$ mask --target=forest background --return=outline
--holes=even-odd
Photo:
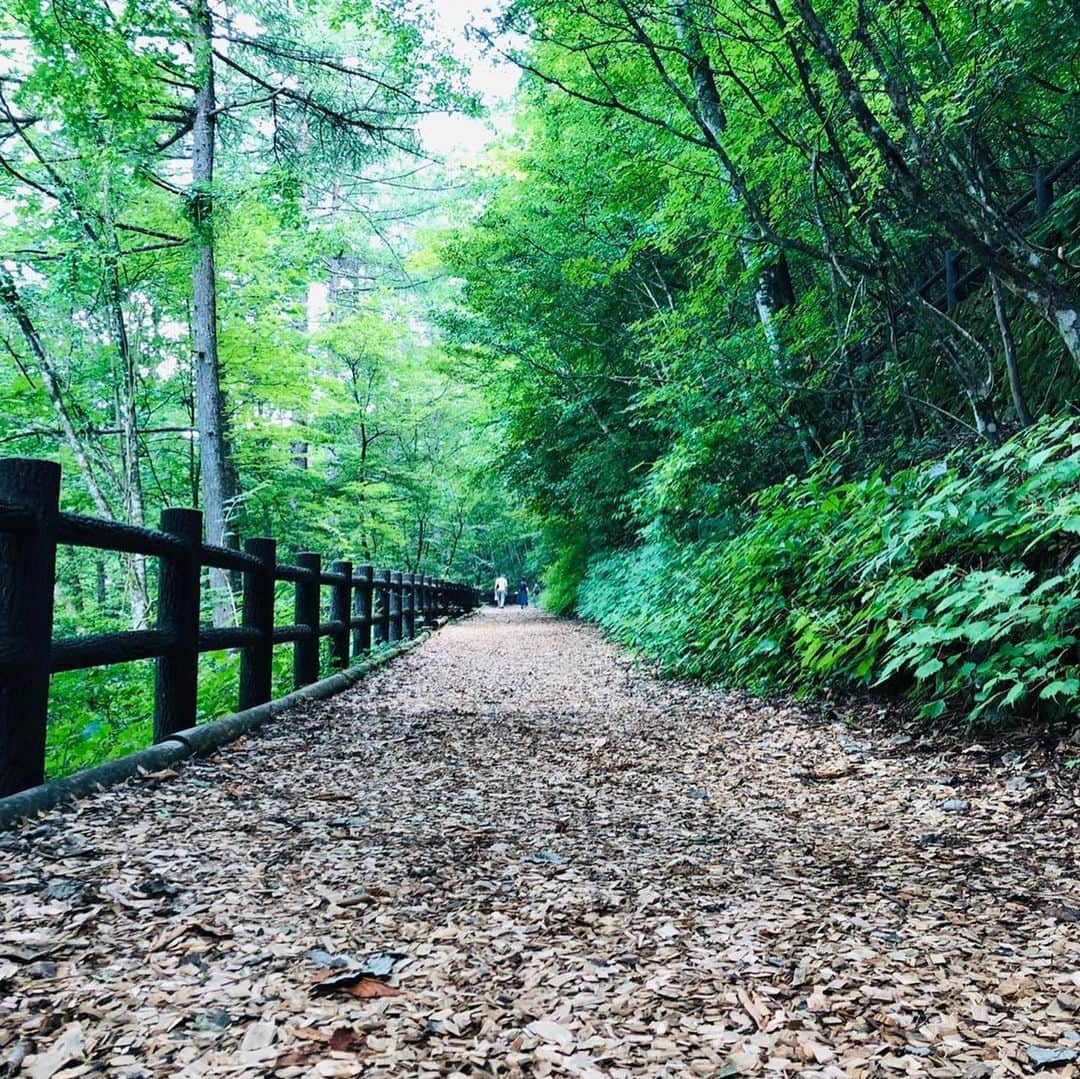
[[[458,172],[424,145],[423,131],[476,118],[481,107],[460,59],[439,44],[441,21],[429,6],[349,2],[258,4],[107,3],[96,0],[7,0],[0,18],[0,444],[4,453],[60,459],[64,469],[62,508],[153,527],[166,506],[199,506],[209,543],[270,534],[285,557],[301,549],[452,579],[494,578],[496,565],[518,573],[528,528],[494,476],[492,410],[476,389],[456,379],[430,313],[451,287],[422,247],[423,235],[444,224],[464,194]],[[48,772],[55,775],[148,742],[153,680],[149,662],[57,675],[51,693]],[[152,561],[68,547],[59,552],[55,633],[62,635],[145,627],[155,618],[156,571]],[[200,711],[205,716],[232,710],[238,656],[216,652],[201,658]],[[206,621],[233,623],[238,600],[226,575],[214,570],[206,588]],[[288,686],[288,649],[278,648],[278,690]],[[291,600],[281,587],[282,620]]]
[[[200,505],[210,540],[272,533],[286,549],[310,548],[486,584],[496,571],[543,577],[551,609],[581,612],[668,669],[762,692],[871,688],[914,696],[927,719],[993,723],[1074,718],[1080,696],[1077,614],[1080,567],[1080,429],[1072,415],[1080,373],[1078,20],[1069,2],[729,1],[523,0],[477,20],[472,38],[521,73],[510,123],[468,175],[432,160],[417,134],[426,118],[480,113],[460,57],[441,41],[434,9],[353,1],[270,5],[7,0],[0,29],[0,400],[3,450],[65,463],[64,507],[146,524],[166,505]],[[144,741],[150,679],[137,663],[55,679],[49,769],[57,773]],[[62,550],[58,614],[63,632],[146,624],[155,602],[145,563]],[[202,708],[221,711],[234,660],[205,657]],[[229,583],[212,579],[207,619],[235,617]]]

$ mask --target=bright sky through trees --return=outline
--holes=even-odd
[[[433,0],[433,13],[437,32],[453,53],[469,70],[468,82],[471,88],[480,95],[490,114],[484,119],[474,118],[455,113],[440,113],[423,119],[420,128],[424,144],[433,153],[461,164],[469,163],[492,139],[501,124],[505,126],[507,110],[519,77],[517,68],[485,51],[475,37],[469,37],[468,28],[474,23],[487,24],[491,23],[492,7],[490,0]]]

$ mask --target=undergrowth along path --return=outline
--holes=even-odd
[[[1074,792],[1052,771],[1016,752],[929,753],[888,732],[871,733],[802,711],[651,679],[586,626],[509,608],[459,622],[345,695],[299,709],[215,756],[90,797],[0,837],[0,1069],[44,1079],[81,1076],[532,1075],[629,1076],[758,1074],[983,1076],[1020,1074],[1080,1057],[1080,906]]]

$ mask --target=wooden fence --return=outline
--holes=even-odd
[[[951,314],[960,302],[980,288],[987,279],[986,265],[978,263],[965,271],[963,253],[953,247],[928,253],[928,257],[937,260],[937,268],[930,272],[911,291],[938,309]],[[1034,171],[1033,184],[1026,192],[1005,209],[1004,216],[1026,235],[1039,225],[1050,211],[1055,200],[1055,184],[1062,183],[1072,189],[1076,182],[1075,172],[1080,164],[1080,150],[1075,150],[1055,167],[1039,167]],[[897,306],[895,332],[901,336],[907,334],[918,322],[918,308],[913,301],[906,301]],[[887,327],[878,327],[878,345],[864,342],[860,358],[864,363],[878,358],[892,347]]]
[[[1033,185],[1018,199],[1006,208],[1004,216],[1026,234],[1038,226],[1050,211],[1055,200],[1055,184],[1061,181],[1069,182],[1070,189],[1075,178],[1070,176],[1080,164],[1080,151],[1075,151],[1055,167],[1040,167],[1035,170]],[[954,248],[944,252],[940,269],[921,283],[918,290],[921,295],[940,309],[950,312],[965,298],[986,281],[986,267],[980,264],[962,272],[962,254]],[[934,289],[942,285],[944,290],[935,297],[931,295]]]
[[[325,573],[319,553],[301,552],[293,565],[279,562],[274,538],[247,539],[242,551],[202,543],[202,513],[191,509],[164,509],[159,531],[59,511],[60,466],[52,462],[20,458],[0,459],[0,798],[43,782],[50,676],[55,673],[148,658],[156,659],[153,739],[156,743],[196,724],[198,654],[223,649],[240,649],[239,709],[253,707],[271,700],[273,646],[292,643],[294,688],[319,680],[321,638],[330,637],[332,664],[340,669],[374,645],[413,638],[420,624],[479,606],[479,594],[472,586],[338,560]],[[158,558],[157,628],[54,639],[52,634],[57,544]],[[200,624],[202,572],[208,566],[242,575],[242,618],[239,627],[213,628]],[[275,626],[275,584],[290,581],[295,589],[293,624]],[[322,621],[322,588],[329,588],[329,620]]]

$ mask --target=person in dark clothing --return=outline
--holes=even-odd
[[[528,604],[528,586],[525,579],[521,579],[519,583],[518,596],[518,600],[520,608],[525,608]]]

